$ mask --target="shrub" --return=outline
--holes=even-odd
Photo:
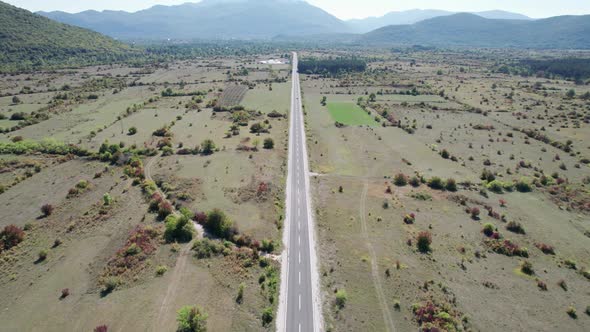
[[[50,216],[53,212],[54,211],[54,207],[50,204],[45,204],[41,206],[41,211],[44,217]]]
[[[108,332],[108,328],[107,325],[100,325],[94,328],[94,332]]]
[[[245,285],[242,281],[239,286],[238,289],[238,293],[236,297],[236,302],[241,304],[243,301],[245,286]]]
[[[127,248],[125,251],[125,256],[133,256],[138,254],[142,251],[140,247],[135,243],[131,243]]]
[[[421,231],[417,236],[416,241],[417,247],[419,251],[423,253],[427,253],[431,251],[430,244],[431,246],[432,241],[432,237],[429,231]]]
[[[400,173],[399,173],[394,176],[394,180],[393,183],[397,186],[406,186],[408,182],[407,183],[407,178],[404,174]]]
[[[562,279],[558,281],[558,285],[565,291],[569,290],[568,289],[568,287],[566,281],[563,279]]]
[[[576,309],[572,306],[570,306],[566,311],[569,316],[574,319],[577,319],[577,314]]]
[[[168,270],[167,266],[158,266],[156,269],[156,274],[157,276],[161,276],[165,274]]]
[[[550,245],[542,243],[536,243],[535,246],[544,253],[553,255],[555,254],[554,247]]]
[[[204,226],[207,231],[216,236],[222,238],[227,239],[231,239],[233,223],[225,214],[225,213],[218,209],[214,209],[207,214],[207,220]]]
[[[499,194],[503,193],[503,188],[504,188],[501,181],[496,180],[492,180],[494,181],[489,182],[486,186],[487,189],[497,194]]]
[[[0,252],[3,250],[7,250],[17,245],[23,241],[25,235],[24,231],[20,228],[14,225],[7,225],[0,233]]]
[[[335,303],[338,309],[342,309],[346,305],[347,299],[347,292],[343,289],[339,289],[336,294]]]
[[[520,271],[528,275],[533,275],[534,273],[533,267],[531,262],[524,260],[521,264]]]
[[[119,285],[120,284],[120,280],[116,277],[107,277],[103,282],[103,287],[102,292],[103,294],[107,294],[111,292],[116,289]]]
[[[170,215],[166,217],[165,224],[165,229],[164,236],[167,242],[186,242],[190,241],[193,237],[194,233],[194,227],[191,221],[186,216],[182,215],[180,216]]]
[[[532,188],[530,184],[524,179],[520,179],[516,184],[515,186],[517,191],[522,192],[528,192],[532,191]]]
[[[213,240],[206,238],[204,238],[195,242],[194,243],[192,248],[195,252],[195,256],[200,259],[209,258],[213,255],[221,254],[225,248],[219,240]]]
[[[60,299],[64,299],[70,295],[70,292],[68,288],[65,288],[61,290],[61,292]]]
[[[177,332],[202,332],[206,331],[207,320],[208,316],[201,307],[195,306],[184,306],[178,311],[177,315],[177,319],[178,325]]]
[[[577,269],[577,263],[574,261],[570,259],[566,259],[564,262],[565,266],[569,268],[575,270]]]
[[[271,138],[265,138],[263,142],[263,148],[266,149],[273,149],[274,147],[274,140]]]
[[[105,206],[107,206],[111,205],[113,200],[109,193],[105,193],[103,196],[103,202]]]
[[[409,179],[409,184],[414,187],[419,187],[421,184],[421,180],[416,176],[414,176]]]
[[[506,227],[509,231],[520,234],[525,234],[525,231],[521,224],[517,222],[511,221],[509,221]]]
[[[503,199],[499,199],[499,203],[501,207],[506,207],[507,202],[505,202],[507,201]]]
[[[274,318],[273,310],[272,307],[266,307],[262,312],[261,318],[262,320],[263,326],[267,326],[271,323]]]
[[[457,186],[456,181],[452,178],[448,178],[446,182],[445,187],[446,190],[454,192],[457,191]]]
[[[486,236],[491,237],[493,234],[495,230],[495,226],[494,225],[490,223],[485,223],[482,231]]]
[[[213,154],[216,148],[215,143],[210,139],[205,139],[201,144],[201,150],[202,154],[207,155]]]
[[[547,285],[546,283],[540,280],[537,280],[537,285],[539,289],[543,291],[547,291],[548,290]]]
[[[413,213],[409,213],[411,214],[406,214],[403,219],[406,224],[413,224],[415,221],[415,214]]]
[[[168,201],[167,200],[163,200],[158,203],[158,217],[162,219],[166,218],[168,216],[173,212],[173,208],[172,204]]]
[[[128,135],[133,136],[131,135],[135,135],[138,131],[136,127],[130,127],[128,130]]]
[[[450,157],[450,153],[445,149],[443,149],[440,154],[442,158],[447,159]]]
[[[48,256],[48,251],[45,249],[43,249],[39,251],[38,256],[38,262],[46,260]]]
[[[471,214],[472,219],[477,220],[479,219],[480,211],[480,209],[476,207],[472,207],[474,208],[469,209],[469,213]]]
[[[15,95],[15,96],[12,97],[12,102],[13,104],[17,104],[21,103],[21,101],[19,97]]]
[[[432,177],[434,178],[429,179],[428,184],[429,187],[433,189],[442,190],[444,187],[444,183],[441,178],[437,177]]]

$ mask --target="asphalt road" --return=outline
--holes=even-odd
[[[313,239],[313,229],[310,210],[309,189],[309,180],[306,143],[298,73],[297,72],[297,56],[294,52],[293,61],[292,86],[289,157],[289,172],[287,188],[289,192],[287,206],[289,210],[287,214],[288,240],[286,244],[288,261],[287,266],[286,314],[284,328],[288,332],[311,331],[319,331],[317,309],[314,311],[314,280],[312,276],[312,272],[317,275],[317,271],[312,271],[315,267],[314,251],[310,244]]]

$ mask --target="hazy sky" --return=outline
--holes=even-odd
[[[414,0],[410,1],[382,0],[308,0],[308,2],[325,10],[342,19],[359,18],[370,16],[380,16],[390,11],[414,9],[442,9],[452,11],[479,11],[495,9],[499,9],[521,13],[536,18],[570,14],[578,15],[585,14],[590,14],[590,0],[453,0]],[[42,10],[46,11],[59,10],[70,12],[77,12],[89,9],[101,10],[105,9],[134,11],[150,7],[156,4],[164,4],[169,5],[187,2],[198,2],[198,0],[81,0],[74,1],[70,0],[3,0],[9,3],[33,11]]]

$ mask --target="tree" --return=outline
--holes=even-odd
[[[369,102],[374,102],[376,101],[376,97],[375,93],[371,93],[369,96]]]
[[[215,143],[210,139],[205,139],[201,144],[201,150],[203,154],[208,155],[213,154],[216,148]]]
[[[323,96],[321,100],[321,104],[322,106],[326,106],[327,102],[327,97],[325,96]]]
[[[207,321],[208,315],[201,307],[195,306],[184,306],[178,311],[177,315],[177,319],[178,325],[177,332],[203,332],[207,330]]]
[[[137,129],[136,127],[131,127],[130,129],[129,127],[128,134],[129,135],[131,136],[136,134],[138,130]]]
[[[177,241],[182,242],[186,242],[190,241],[193,237],[194,233],[194,227],[190,219],[183,215],[179,216],[173,215],[167,215],[165,222],[165,231],[164,236],[167,242],[172,242]]]
[[[224,212],[218,209],[214,209],[207,214],[207,220],[204,226],[210,233],[218,237],[228,239],[231,235],[232,228],[234,223],[226,216]]]
[[[263,144],[264,149],[273,149],[274,147],[274,140],[271,138],[265,138]]]
[[[18,96],[13,96],[12,101],[13,104],[20,104],[21,102],[20,98],[16,97]]]

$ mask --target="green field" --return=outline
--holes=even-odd
[[[346,125],[367,125],[374,126],[378,124],[373,118],[354,103],[346,102],[335,102],[333,103],[328,103],[327,107],[333,119],[336,121]]]

